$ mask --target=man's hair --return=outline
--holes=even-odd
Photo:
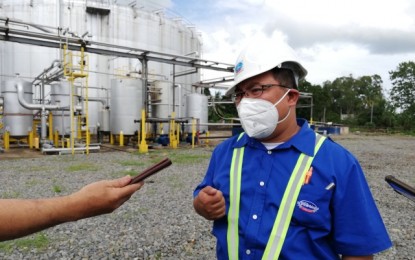
[[[289,69],[274,67],[271,71],[273,76],[275,80],[279,81],[280,83],[281,84],[288,88],[292,88],[297,89],[297,88],[294,77],[293,71]]]

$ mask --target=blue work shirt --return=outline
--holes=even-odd
[[[323,144],[312,162],[313,172],[310,182],[301,188],[282,250],[279,259],[339,259],[339,255],[371,255],[387,249],[392,245],[361,168],[355,157],[341,146],[328,138]],[[305,120],[298,120],[301,130],[288,141],[271,150],[267,150],[262,143],[244,134],[240,140],[235,136],[219,144],[214,151],[206,174],[203,180],[194,191],[194,197],[206,186],[211,186],[221,191],[225,198],[227,212],[229,208],[230,172],[233,148],[245,146],[245,151],[243,156],[239,224],[239,259],[261,259],[269,238],[287,183],[301,153],[313,156],[315,144],[315,133],[309,127]],[[214,221],[212,234],[217,238],[217,259],[228,259],[227,242],[227,216]],[[335,185],[330,189],[326,188],[331,184]]]

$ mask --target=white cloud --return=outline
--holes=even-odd
[[[336,1],[328,0],[293,0],[289,1],[273,0],[214,0],[196,1],[172,0],[175,10],[195,25],[198,30],[202,32],[204,45],[204,53],[203,58],[233,64],[240,49],[248,39],[254,35],[260,40],[269,37],[277,37],[289,43],[299,54],[309,72],[307,79],[314,84],[320,84],[327,79],[331,81],[338,77],[352,75],[356,77],[378,74],[382,77],[386,88],[390,88],[389,76],[388,72],[395,69],[401,61],[415,60],[415,1],[407,0],[384,1],[372,0],[340,0]],[[216,74],[213,72],[205,72],[204,78]]]

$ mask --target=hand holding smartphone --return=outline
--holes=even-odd
[[[172,164],[171,160],[168,158],[166,158],[164,159],[158,163],[148,168],[131,179],[131,181],[129,184],[140,182],[151,176]]]

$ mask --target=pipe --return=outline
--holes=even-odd
[[[17,91],[18,99],[19,103],[25,108],[31,110],[41,110],[41,137],[42,143],[46,138],[46,110],[69,110],[68,108],[64,108],[59,106],[60,105],[54,105],[38,104],[28,103],[24,98],[24,93],[22,82],[20,82],[15,85]],[[76,110],[80,110],[82,108],[78,107],[77,106]]]
[[[55,152],[59,152],[59,154],[66,153],[70,153],[73,151],[71,150],[78,151],[86,151],[87,148],[85,147],[75,147],[73,148],[42,148],[41,151],[42,153]],[[88,149],[89,151],[94,150],[100,150],[100,147],[98,146],[89,146]]]
[[[43,110],[41,109],[50,110],[70,110],[70,108],[69,106],[65,107],[61,107],[60,105],[55,105],[37,104],[29,103],[24,99],[23,95],[24,93],[22,83],[18,82],[15,86],[17,90],[18,98],[19,103],[25,108],[31,110]],[[82,107],[78,105],[79,106],[75,106],[75,110],[80,111],[82,110]]]
[[[88,102],[90,101],[94,102],[98,102],[102,103],[103,106],[106,106],[107,102],[107,101],[101,98],[94,98],[88,97]],[[81,100],[83,101],[87,100],[86,99],[82,97]]]
[[[46,139],[47,132],[46,129],[46,112],[44,108],[42,108],[41,115],[41,139],[42,141]]]
[[[178,99],[178,108],[179,106],[178,114],[179,119],[182,115],[181,116],[182,112],[181,114],[182,110],[181,108],[182,102],[182,85],[180,84],[175,84],[174,87],[177,87],[179,92],[178,97],[179,101]]]
[[[39,110],[43,109],[52,110],[58,110],[63,109],[58,105],[52,105],[38,104],[28,103],[24,98],[24,93],[23,86],[21,82],[20,82],[15,85],[17,91],[18,99],[19,103],[25,108],[31,110]]]

